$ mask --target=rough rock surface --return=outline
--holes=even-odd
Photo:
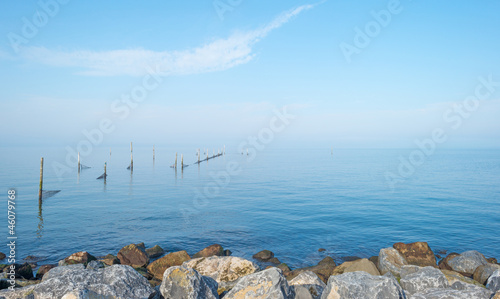
[[[253,258],[260,261],[264,261],[264,262],[269,260],[273,258],[274,257],[274,253],[268,250],[263,250],[257,253],[252,256]]]
[[[448,288],[431,288],[415,294],[408,298],[412,299],[490,299],[493,293],[483,288],[469,284],[461,282],[456,282]]]
[[[449,260],[448,259],[448,264],[451,268],[454,271],[468,275],[472,275],[478,266],[489,264],[485,258],[482,254],[477,251],[471,250],[473,251],[467,251]]]
[[[248,298],[257,298],[280,299],[294,298],[293,289],[289,287],[287,281],[283,275],[283,272],[279,269],[274,267],[269,269],[242,277],[239,281],[224,297],[225,299]]]
[[[190,260],[184,263],[183,265],[194,269],[202,275],[210,277],[217,281],[219,283],[233,281],[241,277],[257,272],[259,268],[256,264],[243,258],[227,256],[220,257],[216,256],[205,258],[199,258]]]
[[[496,270],[488,279],[487,281],[486,288],[494,292],[496,292],[500,291],[500,270]]]
[[[406,260],[396,249],[392,248],[385,248],[380,250],[378,258],[378,268],[382,275],[383,274],[390,272],[396,276],[399,276],[400,274],[401,267],[408,264]]]
[[[440,270],[445,276],[447,279],[450,285],[458,281],[470,284],[473,284],[480,287],[484,287],[484,285],[468,277],[466,277],[459,273],[451,270]]]
[[[426,242],[415,242],[413,243],[407,243],[409,244],[401,243],[397,243],[393,244],[393,248],[394,248],[407,260],[408,264],[415,265],[423,267],[427,266],[431,266],[435,267],[437,266],[436,262],[436,258],[433,252],[429,246]]]
[[[482,265],[476,268],[476,269],[473,274],[473,278],[478,282],[484,285],[488,279],[496,270],[500,270],[500,265],[488,263],[487,265]]]
[[[183,266],[175,266],[168,268],[164,273],[163,280],[159,290],[164,298],[183,298],[188,299],[207,298],[205,299],[219,298],[217,291],[219,285],[213,279],[201,275],[194,269]]]
[[[4,296],[7,298],[23,298],[32,293],[35,298],[61,298],[68,294],[68,298],[82,298],[75,295],[87,293],[91,294],[95,293],[101,295],[98,298],[148,298],[154,291],[146,279],[129,266],[121,265],[116,265],[96,270],[85,270],[82,264],[77,265],[56,267],[47,272],[40,284],[19,289],[12,293],[1,291],[0,296]],[[84,298],[97,298],[92,296]]]
[[[111,254],[108,254],[100,259],[103,263],[109,266],[116,264],[120,264],[120,263],[119,259],[115,256]]]
[[[311,296],[311,297],[316,299],[321,297],[323,291],[326,287],[326,285],[314,272],[310,271],[306,271],[301,273],[296,277],[289,282],[289,286],[294,286],[295,292],[297,294],[302,294],[300,288],[296,288],[296,286],[300,286],[306,289]],[[304,293],[300,296],[306,296]]]
[[[145,251],[147,255],[150,259],[159,257],[165,253],[163,249],[158,245],[156,245],[151,248],[147,248]]]
[[[311,271],[315,273],[322,281],[326,283],[328,279],[332,274],[336,266],[335,262],[332,257],[327,256],[322,260],[315,266],[300,268],[288,272],[284,272],[285,276],[289,280],[293,279],[301,273],[307,271]]]
[[[153,262],[147,266],[148,271],[158,279],[163,279],[163,275],[166,269],[172,266],[179,266],[186,261],[190,260],[190,256],[188,255],[186,251],[179,251],[170,253],[163,257]]]
[[[210,257],[213,256],[224,256],[224,250],[222,246],[218,244],[214,244],[207,247],[193,255],[192,258]]]
[[[138,246],[135,244],[130,244],[120,249],[117,255],[117,257],[122,265],[128,265],[135,268],[145,267],[149,262],[149,258],[145,251],[145,250],[142,246]]]
[[[359,271],[363,271],[368,273],[372,275],[380,275],[380,273],[376,266],[372,262],[365,258],[356,260],[353,261],[345,262],[338,266],[334,269],[332,275],[337,275],[345,273]]]
[[[314,297],[306,287],[299,285],[292,285],[294,286],[290,286],[290,287],[293,291],[295,297],[293,298],[298,299],[312,299],[321,298],[319,297]]]
[[[449,283],[444,274],[439,270],[433,267],[429,266],[425,267],[411,266],[403,266],[401,269],[401,275],[400,284],[402,287],[409,295],[424,291],[428,289],[435,288],[445,288],[449,287]]]
[[[339,275],[331,276],[328,281],[327,286],[321,297],[323,299],[331,299],[352,298],[375,299],[381,298],[388,299],[401,299],[406,298],[403,290],[401,287],[393,277],[381,276],[374,276],[360,270],[359,272],[350,272]]]
[[[63,266],[77,264],[85,264],[85,265],[89,262],[96,259],[94,256],[85,251],[81,251],[83,252],[78,252],[71,255],[63,260],[59,261],[59,266]]]

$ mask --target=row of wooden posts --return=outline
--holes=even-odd
[[[199,148],[197,154],[198,160],[193,164],[199,164],[202,162],[207,161],[211,159],[225,155],[225,144],[222,150],[218,150],[216,155],[214,150],[212,156],[209,156],[209,151],[210,150],[206,149],[206,157],[203,159],[201,159],[201,153]],[[41,160],[40,173],[39,196],[39,203],[43,202],[42,201],[43,189],[43,173],[44,159],[42,156]],[[132,142],[130,143],[131,159],[130,164],[126,169],[133,171],[133,146]],[[106,180],[107,174],[107,164],[105,161],[104,166],[104,173],[96,179],[102,179]],[[78,151],[78,161],[77,165],[79,173],[82,168],[82,165],[80,161],[80,154]],[[182,170],[189,165],[183,163],[183,154],[181,154],[181,168]],[[178,154],[176,153],[175,157],[175,161],[171,168],[177,169],[177,160]],[[153,144],[153,162],[155,159],[155,147]],[[111,156],[111,149],[110,154]]]

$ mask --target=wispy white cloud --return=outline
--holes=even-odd
[[[85,50],[74,51],[70,52],[48,49],[44,47],[31,47],[25,48],[21,55],[27,60],[56,67],[73,67],[82,69],[79,74],[99,76],[107,76],[122,75],[139,76],[147,74],[147,66],[160,70],[166,75],[185,75],[225,70],[249,62],[256,55],[251,47],[274,30],[282,26],[300,13],[313,7],[315,5],[304,5],[283,13],[266,25],[258,29],[246,32],[235,33],[227,38],[219,39],[196,48],[179,51],[152,51],[144,49],[135,49],[104,51],[100,52]]]

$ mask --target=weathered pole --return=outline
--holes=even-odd
[[[42,156],[41,160],[40,173],[39,193],[39,204],[43,203],[42,202],[42,198],[43,182],[43,166],[44,158]]]
[[[200,149],[198,149],[198,165],[200,162]]]
[[[133,151],[132,142],[130,143],[131,157],[130,169],[132,172],[133,168]]]
[[[80,152],[78,152],[78,167],[77,165],[78,169],[78,171],[79,173],[81,168],[80,159]]]
[[[177,169],[177,153],[176,151],[175,159],[174,168]]]
[[[181,169],[185,168],[184,167],[183,158],[183,154],[181,154]]]
[[[106,181],[107,173],[106,169],[107,167],[107,162],[105,162],[104,167],[104,178],[103,176],[104,182]]]
[[[153,144],[153,160],[155,160],[155,147]]]

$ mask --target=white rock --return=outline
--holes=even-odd
[[[411,266],[403,266],[401,269],[401,275],[400,284],[405,291],[409,294],[414,294],[428,289],[435,288],[449,288],[449,283],[444,274],[439,270],[435,268],[429,266],[425,267]]]
[[[233,281],[241,277],[257,272],[259,268],[256,264],[243,258],[227,256],[228,257],[215,256],[205,258],[196,258],[183,263],[184,266],[194,269],[200,273],[201,275],[211,277],[219,283]]]
[[[294,293],[293,289],[289,287],[288,283],[283,274],[282,270],[274,267],[273,267],[266,270],[248,275],[241,278],[237,284],[223,297],[226,299],[253,298],[282,299],[290,299],[294,298]]]
[[[124,298],[137,299],[147,298],[155,292],[147,280],[130,266],[120,265],[115,265],[105,268],[101,268],[96,270],[84,269],[82,265],[73,265],[69,266],[63,266],[54,268],[45,274],[41,283],[16,290],[17,297],[9,297],[8,289],[0,291],[0,296],[4,296],[7,298],[25,298],[20,294],[33,294],[34,298],[41,299],[61,298],[66,295],[70,298],[85,298],[86,294],[91,298],[93,293],[98,294],[103,298]]]

